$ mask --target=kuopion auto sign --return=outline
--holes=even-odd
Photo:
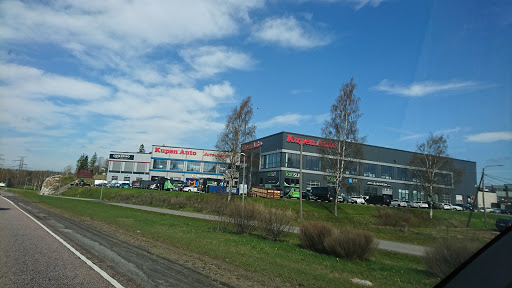
[[[316,146],[329,148],[333,149],[337,148],[337,144],[333,142],[322,141],[320,138],[317,142],[313,139],[299,138],[291,134],[287,134],[287,142],[300,144],[305,145]]]
[[[111,159],[124,160],[134,160],[134,155],[124,154],[110,154],[109,158]]]

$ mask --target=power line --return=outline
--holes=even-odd
[[[512,183],[512,179],[504,178],[506,177],[493,176],[486,174],[485,175],[486,177],[500,181],[506,183]]]

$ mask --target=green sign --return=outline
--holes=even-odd
[[[285,175],[287,176],[285,177],[293,177],[298,178],[300,175],[300,173],[296,172],[287,171]]]

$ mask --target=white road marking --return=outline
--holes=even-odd
[[[92,262],[75,249],[61,238],[50,230],[45,226],[37,220],[27,213],[21,209],[11,201],[4,197],[0,196],[11,204],[34,221],[60,242],[72,252],[98,273],[116,288],[124,288],[123,286]]]

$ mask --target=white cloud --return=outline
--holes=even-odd
[[[299,126],[304,121],[309,120],[313,117],[311,115],[297,114],[288,114],[284,115],[279,115],[272,118],[266,121],[258,123],[255,124],[259,128],[277,127],[282,126]]]
[[[2,25],[0,29],[0,33],[4,39],[25,40],[60,43],[75,43],[75,48],[85,44],[97,48],[102,47],[125,54],[142,51],[161,44],[183,44],[198,40],[218,39],[238,32],[240,23],[250,20],[248,12],[263,7],[264,1],[255,0],[251,1],[195,0],[187,1],[171,0],[139,1],[100,1],[95,3],[90,1],[53,1],[42,3],[37,2],[1,1],[0,11],[10,11],[2,14]]]
[[[313,1],[310,2],[312,2],[319,1],[331,3],[338,3],[336,2],[342,3],[346,3],[350,5],[354,6],[354,9],[358,10],[366,6],[378,7],[381,3],[386,1],[388,0],[317,0]]]
[[[481,83],[469,81],[462,82],[454,81],[446,83],[439,83],[430,81],[420,82],[415,82],[409,85],[404,85],[394,84],[387,80],[382,80],[374,89],[385,92],[389,94],[397,94],[402,96],[411,97],[420,97],[432,94],[461,90],[472,89],[480,89],[484,86]]]
[[[259,25],[255,27],[252,33],[252,38],[256,40],[279,45],[283,47],[301,49],[308,49],[329,44],[331,40],[328,36],[317,31],[305,23],[302,23],[290,16],[291,17],[271,18],[265,20]]]
[[[218,73],[220,73],[230,69],[245,70],[250,69],[254,62],[248,55],[223,46],[216,47],[210,46],[206,46],[196,49],[187,49],[183,50],[179,53],[188,64],[193,67],[197,78],[210,77]]]
[[[488,132],[470,135],[466,136],[466,141],[470,142],[487,143],[495,142],[500,141],[512,141],[512,132],[510,131],[501,131],[497,132]]]

